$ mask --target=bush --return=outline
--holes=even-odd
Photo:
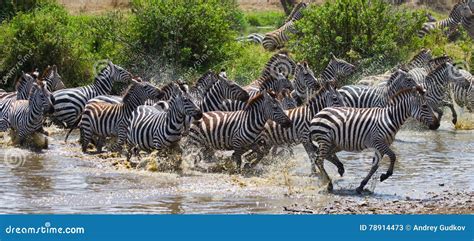
[[[298,58],[308,60],[315,69],[320,71],[326,66],[332,53],[351,62],[359,61],[368,67],[378,61],[387,66],[392,66],[404,59],[412,52],[418,50],[421,45],[416,34],[421,27],[424,20],[424,14],[420,11],[402,11],[381,0],[337,0],[327,2],[319,7],[313,6],[305,10],[305,17],[296,24],[298,33],[290,43],[290,48],[297,54]]]
[[[10,80],[8,87],[12,87],[13,80],[22,70],[29,71],[35,68],[43,69],[48,65],[57,64],[67,87],[87,84],[92,80],[94,73],[92,67],[98,60],[109,58],[116,62],[114,56],[118,56],[121,50],[120,45],[107,39],[107,32],[111,29],[118,28],[121,23],[118,18],[112,14],[101,16],[70,16],[62,6],[52,3],[42,3],[30,12],[20,12],[8,22],[4,22],[0,27],[0,60],[0,76],[5,76]],[[118,35],[112,32],[108,34]]]
[[[276,28],[280,27],[283,24],[286,17],[284,13],[283,12],[275,11],[251,11],[245,13],[245,18],[249,25],[258,27],[263,26],[270,26]]]
[[[236,32],[242,21],[242,13],[238,10],[236,2],[232,0],[186,1],[155,0],[151,1],[137,0],[131,2],[134,15],[132,43],[135,51],[149,56],[153,59],[160,59],[167,62],[165,64],[177,67],[191,67],[201,69],[205,69],[214,64],[227,59],[229,50],[235,45]],[[201,60],[206,57],[197,67],[195,62]]]

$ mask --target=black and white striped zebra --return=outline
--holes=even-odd
[[[23,145],[25,141],[35,133],[38,132],[43,132],[43,123],[45,118],[45,114],[53,111],[54,98],[46,88],[45,83],[41,81],[38,81],[32,84],[30,94],[27,100],[16,100],[13,102],[8,114],[9,126],[18,138],[20,145]]]
[[[148,99],[159,99],[163,97],[163,92],[148,82],[137,82],[132,79],[132,83],[127,90],[123,98],[123,102],[119,104],[99,103],[101,102],[87,104],[84,109],[79,125],[81,136],[82,151],[87,152],[88,145],[91,141],[93,136],[98,136],[103,140],[107,137],[117,137],[117,141],[110,150],[115,151],[125,144],[130,118],[133,112]],[[98,152],[101,152],[103,141],[96,146]]]
[[[257,157],[256,159],[249,167],[255,166],[263,156],[267,154],[271,148],[275,148],[279,146],[297,145],[302,143],[305,148],[310,144],[307,135],[310,122],[315,115],[324,108],[334,106],[343,106],[344,103],[333,86],[328,83],[325,87],[323,87],[311,97],[305,105],[285,111],[291,121],[291,125],[287,128],[284,127],[272,121],[267,122],[264,130],[259,137],[257,142],[262,145],[262,155]],[[313,173],[315,173],[315,167],[313,164]]]
[[[462,27],[466,30],[471,39],[474,41],[474,1],[470,0],[469,3],[466,4],[461,12],[461,13],[463,16],[461,23]]]
[[[307,3],[299,3],[293,10],[290,14],[286,22],[282,26],[275,30],[270,32],[266,33],[263,39],[262,44],[265,49],[269,51],[274,51],[274,50],[283,48],[288,41],[289,37],[288,33],[296,34],[296,30],[294,26],[294,23],[299,20],[303,17],[303,10],[307,7]]]
[[[242,154],[251,149],[260,154],[260,151],[255,143],[258,137],[263,130],[265,125],[268,120],[272,120],[285,127],[290,127],[291,121],[281,108],[281,104],[277,101],[274,93],[264,91],[251,99],[244,110],[232,112],[227,112],[217,111],[204,113],[201,120],[192,124],[188,140],[189,144],[205,150],[203,154],[212,154],[214,150],[233,150],[232,158],[236,163],[240,170]]]
[[[435,22],[428,22],[424,23],[422,29],[418,32],[418,36],[421,38],[428,34],[436,29],[444,30],[446,35],[448,35],[457,29],[462,20],[463,16],[462,17],[462,12],[466,5],[469,0],[460,0],[459,2],[455,4],[451,10],[449,15],[448,18]]]
[[[447,62],[440,65],[435,69],[428,74],[422,81],[417,84],[421,85],[426,91],[426,98],[430,107],[434,110],[437,115],[437,119],[441,119],[443,115],[443,110],[439,107],[445,106],[449,107],[452,113],[452,120],[453,124],[457,124],[457,114],[452,103],[445,100],[448,93],[448,85],[452,82],[458,80],[463,80],[464,78],[459,72],[459,70],[449,62]]]
[[[87,101],[97,96],[110,94],[114,82],[121,82],[130,81],[132,76],[129,72],[109,61],[108,65],[96,76],[93,84],[86,86],[74,88],[70,88],[56,91],[52,94],[55,98],[53,119],[56,123],[61,124],[66,127],[71,127],[81,115],[85,105],[86,105]]]
[[[176,145],[182,137],[184,129],[185,116],[191,116],[196,120],[200,120],[202,116],[202,112],[194,103],[191,97],[176,84],[171,84],[176,92],[171,98],[169,102],[169,108],[165,111],[160,111],[152,106],[141,105],[133,112],[127,132],[127,142],[129,153],[127,157],[129,159],[132,153],[132,149],[149,151],[162,149]]]
[[[316,88],[320,88],[324,86],[328,82],[329,82],[334,86],[340,85],[340,83],[338,83],[341,79],[349,76],[355,72],[356,68],[355,66],[342,59],[340,59],[331,54],[331,56],[330,60],[328,64],[321,74],[320,79],[319,77],[321,85]]]
[[[54,66],[48,66],[44,71],[42,75],[43,82],[44,81],[45,81],[47,90],[51,92],[52,92],[66,88],[62,80],[62,77],[60,76],[56,65],[52,65]]]
[[[286,89],[284,89],[281,93],[277,94],[277,100],[281,103],[282,107],[283,110],[287,110],[295,108],[298,106],[297,101],[292,97],[291,92],[290,90]]]
[[[238,36],[237,41],[242,42],[249,42],[257,44],[262,44],[264,36],[265,35],[263,35],[259,33],[253,33],[246,36],[239,37]]]
[[[338,151],[360,151],[370,148],[375,148],[375,156],[372,163],[372,167],[369,173],[364,179],[356,190],[360,194],[364,187],[378,168],[380,160],[387,154],[390,158],[390,165],[387,172],[381,175],[380,180],[383,181],[392,175],[396,158],[395,154],[389,147],[394,140],[396,134],[408,117],[412,117],[427,125],[439,125],[439,121],[437,120],[423,95],[421,87],[417,87],[416,90],[412,89],[403,90],[395,95],[388,106],[383,108],[359,108],[341,107],[325,108],[320,112],[311,120],[309,130],[309,138],[317,143],[317,148],[315,147],[311,153],[312,159],[320,171],[324,183],[327,183],[327,188],[330,192],[333,189],[332,182],[324,168],[323,163],[325,159],[332,159],[336,158],[336,162],[342,166],[336,155]]]
[[[362,108],[377,107],[384,107],[388,104],[391,97],[403,89],[412,88],[419,84],[407,73],[400,69],[392,73],[386,85],[380,86],[370,87],[366,86],[350,85],[341,87],[338,91],[343,96],[344,102],[346,107]]]

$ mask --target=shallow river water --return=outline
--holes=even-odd
[[[63,143],[64,131],[59,131],[51,135],[50,148],[42,153],[33,153],[25,149],[2,147],[0,153],[0,213],[282,213],[284,206],[296,203],[316,207],[347,195],[355,196],[354,190],[370,169],[373,152],[351,153],[343,152],[338,155],[345,166],[346,172],[343,178],[338,176],[332,164],[325,164],[334,182],[335,194],[328,194],[321,189],[317,178],[309,176],[310,164],[302,147],[295,147],[293,157],[283,157],[263,167],[258,175],[246,176],[217,173],[204,173],[185,168],[182,174],[155,172],[115,167],[96,156],[82,155],[78,144],[71,140],[69,144]],[[439,131],[413,130],[405,128],[399,132],[392,147],[398,158],[393,176],[382,183],[378,182],[379,175],[387,170],[388,158],[384,158],[381,166],[367,187],[374,192],[369,198],[395,199],[416,198],[426,198],[429,193],[436,193],[450,190],[474,191],[474,130],[457,130],[447,122],[443,122]]]

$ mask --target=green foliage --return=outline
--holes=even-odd
[[[282,25],[283,24],[286,17],[284,13],[279,11],[248,11],[250,12],[245,12],[245,18],[249,25],[258,27],[263,26],[271,26],[276,28]]]
[[[190,67],[203,56],[212,56],[202,63],[200,68],[204,68],[213,63],[216,63],[226,59],[228,51],[235,42],[236,31],[239,27],[239,22],[244,21],[235,1],[229,0],[210,0],[184,1],[156,0],[150,1],[140,0],[136,0],[132,2],[132,11],[134,12],[133,35],[136,50],[141,52],[164,59],[173,65]]]
[[[4,22],[0,27],[0,60],[0,76],[6,76],[13,67],[16,75],[22,70],[29,71],[35,68],[44,69],[47,65],[56,64],[59,68],[67,86],[82,85],[91,81],[93,76],[92,67],[97,60],[108,58],[112,59],[120,53],[121,45],[107,39],[107,34],[117,35],[113,32],[108,34],[109,29],[120,27],[120,18],[112,14],[101,16],[70,16],[62,6],[52,3],[42,3],[36,8],[28,12],[20,12],[8,22]],[[10,88],[15,75],[9,77]],[[16,69],[16,67],[20,61],[21,65]]]
[[[265,64],[270,58],[272,55],[272,53],[264,50],[262,47],[251,43],[242,43],[238,48],[234,49],[233,56],[228,60],[217,66],[213,69],[218,69],[219,65],[220,66],[226,69],[227,74],[229,78],[243,85],[248,84],[260,76],[262,70]]]
[[[295,36],[291,42],[290,47],[298,56],[298,58],[308,60],[316,70],[321,70],[327,65],[331,53],[353,62],[359,62],[366,66],[372,65],[376,62],[380,65],[392,66],[396,63],[406,58],[408,54],[421,48],[421,43],[417,38],[416,32],[421,28],[425,16],[419,11],[402,11],[393,7],[381,0],[338,0],[327,2],[319,7],[312,6],[305,11],[305,17],[296,24],[299,34]]]

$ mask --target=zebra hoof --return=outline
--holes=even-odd
[[[363,192],[363,187],[358,186],[360,187],[356,188],[356,190],[357,194],[361,195]]]
[[[344,172],[345,174],[345,170],[342,166],[342,168],[338,168],[338,172],[340,175],[340,177],[343,177]]]
[[[327,190],[328,192],[332,192],[333,190],[333,186],[332,182],[329,182],[327,186]]]
[[[390,175],[388,174],[384,174],[386,173],[382,174],[381,173],[380,180],[382,182],[387,179]]]
[[[457,123],[457,119],[452,119],[452,122],[455,126]]]

